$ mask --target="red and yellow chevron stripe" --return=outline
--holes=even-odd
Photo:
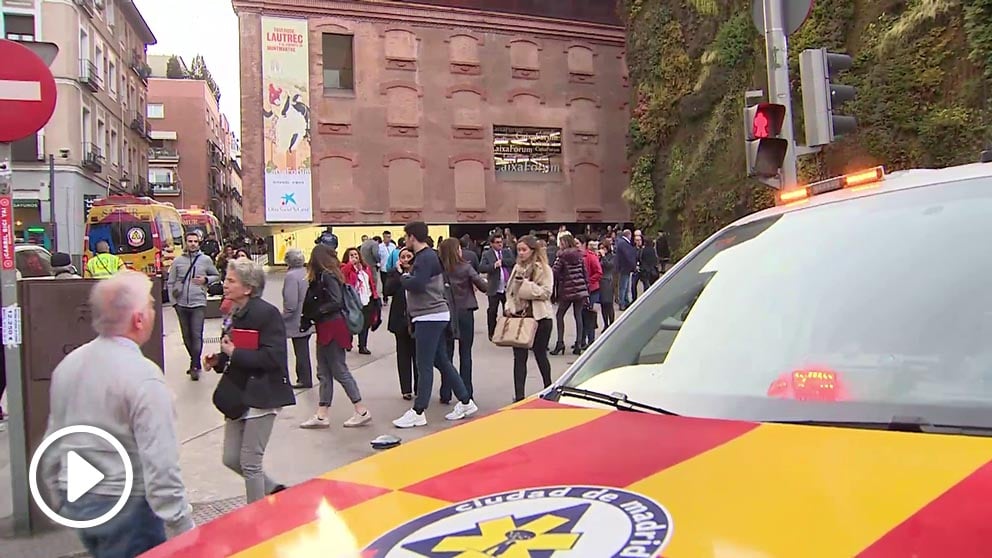
[[[534,400],[359,461],[219,519],[145,554],[145,558],[233,556],[247,558],[328,556],[328,546],[363,548],[387,530],[452,503],[489,494],[545,485],[602,485],[623,488],[652,497],[669,510],[676,528],[664,555],[670,558],[692,557],[853,556],[975,557],[989,555],[982,542],[992,539],[992,439],[708,420],[575,408]]]

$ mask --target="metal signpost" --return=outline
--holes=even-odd
[[[22,326],[18,295],[14,241],[12,163],[11,143],[36,133],[48,123],[54,111],[57,93],[54,78],[45,61],[30,49],[14,41],[0,39],[0,83],[0,112],[4,117],[0,122],[0,303],[2,307],[2,324],[3,354],[8,385],[10,460],[15,533],[22,534],[30,531],[30,510],[24,390],[20,350]],[[50,43],[42,43],[49,53],[54,46]]]

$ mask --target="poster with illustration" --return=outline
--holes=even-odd
[[[311,174],[311,165],[308,24],[306,19],[262,17],[262,58],[263,116],[266,222],[313,222]]]

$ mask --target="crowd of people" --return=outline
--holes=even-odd
[[[195,382],[203,370],[221,373],[211,401],[225,418],[222,463],[243,478],[249,504],[286,488],[263,471],[264,455],[278,415],[296,402],[295,388],[313,388],[313,364],[318,384],[318,407],[300,428],[328,429],[335,382],[341,384],[354,410],[343,427],[367,426],[373,418],[345,356],[357,344],[360,353],[369,354],[369,333],[384,322],[395,341],[399,394],[411,407],[392,422],[398,428],[425,427],[434,389],[434,369],[440,372],[439,400],[450,407],[445,419],[459,421],[478,413],[473,386],[472,363],[478,293],[487,293],[487,336],[498,345],[497,324],[511,316],[533,319],[537,326],[528,344],[513,347],[514,401],[525,398],[528,360],[533,353],[544,387],[552,384],[550,357],[565,353],[565,317],[571,312],[576,328],[571,352],[580,355],[615,318],[614,306],[625,308],[667,269],[667,246],[631,230],[586,231],[576,237],[565,229],[516,237],[506,231],[493,233],[481,247],[469,237],[433,240],[424,222],[409,222],[399,243],[387,232],[341,251],[331,229],[321,235],[308,255],[297,249],[288,250],[281,309],[262,299],[267,275],[260,263],[232,249],[216,253],[216,259],[203,252],[204,236],[194,230],[185,236],[185,251],[173,262],[166,284],[191,361],[187,372]],[[89,299],[97,338],[69,353],[52,374],[49,432],[80,423],[101,425],[125,443],[136,466],[149,468],[136,476],[131,499],[110,528],[80,530],[80,536],[92,556],[109,556],[108,543],[135,555],[194,525],[179,470],[174,404],[159,367],[138,351],[151,338],[155,314],[152,284],[146,275],[120,267],[93,288]],[[53,507],[68,517],[86,518],[114,504],[125,473],[107,462],[107,482],[73,503],[66,499],[65,464],[51,459],[43,464],[41,475],[52,496]],[[222,325],[218,350],[202,357],[204,312],[211,289],[220,285]],[[60,253],[53,261],[61,277],[79,277]],[[295,352],[295,384],[290,377],[288,347]],[[316,354],[311,356],[310,339],[316,335]],[[555,347],[550,343],[557,325]]]
[[[345,423],[346,428],[369,424],[372,412],[362,403],[360,387],[347,366],[346,355],[357,339],[359,353],[369,355],[368,333],[384,324],[393,335],[400,396],[413,404],[411,410],[392,422],[400,428],[424,426],[436,369],[440,372],[439,401],[445,405],[456,404],[447,419],[458,420],[474,413],[472,352],[475,340],[475,314],[479,309],[477,292],[487,294],[486,316],[488,337],[492,342],[500,316],[528,315],[538,323],[530,348],[514,348],[514,401],[525,398],[528,355],[533,353],[545,388],[552,382],[549,356],[565,354],[565,316],[571,312],[576,332],[570,351],[578,356],[595,340],[596,332],[609,327],[615,319],[617,306],[623,311],[667,269],[670,255],[664,233],[652,240],[639,232],[611,227],[598,232],[588,229],[576,238],[564,226],[557,232],[535,232],[518,239],[509,230],[493,232],[482,246],[467,237],[432,240],[424,223],[410,223],[397,244],[388,230],[339,252],[338,239],[330,227],[318,238],[308,259],[301,249],[289,249],[284,257],[288,270],[283,286],[283,318],[296,355],[296,389],[313,387],[313,360],[310,353],[310,338],[317,335],[316,373],[321,401],[314,415],[299,425],[306,429],[330,428],[329,416],[334,380],[342,386],[355,411]],[[347,292],[353,292],[363,315],[356,335],[345,327],[342,312]],[[550,344],[554,330],[558,329],[555,346]]]

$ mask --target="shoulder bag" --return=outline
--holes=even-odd
[[[498,318],[492,341],[496,346],[528,349],[532,349],[538,326],[537,321],[533,316],[533,305],[532,301],[527,301],[526,307],[515,315],[505,315]]]

